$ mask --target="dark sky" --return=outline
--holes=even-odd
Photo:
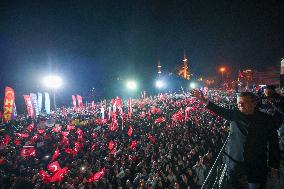
[[[116,77],[125,78],[132,76],[139,79],[145,83],[150,83],[156,72],[156,64],[160,59],[164,72],[173,72],[177,64],[181,64],[184,48],[189,56],[191,71],[201,75],[216,75],[216,67],[227,64],[231,69],[236,71],[240,68],[251,68],[260,70],[270,66],[279,64],[280,58],[284,56],[284,10],[279,1],[231,1],[227,0],[215,1],[186,0],[160,1],[151,0],[145,1],[132,0],[124,1],[117,0],[109,1],[105,0],[99,1],[31,1],[7,1],[1,0],[0,5],[0,81],[1,93],[6,85],[14,87],[18,95],[31,92],[42,91],[41,78],[48,73],[57,73],[64,78],[64,88],[59,92],[68,99],[70,94],[85,93],[94,86],[98,91],[114,83]]]

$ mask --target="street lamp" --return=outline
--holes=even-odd
[[[137,83],[136,82],[131,80],[132,81],[127,81],[126,85],[128,89],[133,91],[137,89]]]
[[[158,80],[155,82],[155,86],[159,89],[164,88],[166,85],[164,81],[162,80]]]
[[[218,70],[221,72],[222,80],[222,84],[224,82],[223,79],[224,71],[225,73],[226,69],[225,67],[222,67]]]
[[[51,76],[46,76],[43,81],[45,86],[50,89],[53,89],[53,96],[54,108],[56,111],[56,102],[55,95],[56,89],[60,88],[62,85],[62,80],[59,76],[53,75],[49,75]]]

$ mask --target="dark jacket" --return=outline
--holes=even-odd
[[[246,134],[246,140],[244,141],[243,154],[243,164],[245,168],[248,178],[248,182],[258,183],[266,180],[267,172],[267,144],[269,144],[269,158],[268,165],[273,168],[278,169],[280,165],[280,154],[278,138],[276,130],[275,125],[279,124],[279,120],[270,115],[261,112],[257,110],[251,115],[246,115],[242,113],[238,110],[233,110],[220,107],[210,102],[208,103],[207,108],[218,114],[222,117],[230,121],[238,123],[237,125],[242,133]],[[235,143],[237,144],[240,142],[237,140],[243,140],[240,138],[234,136]],[[231,146],[234,147],[234,141],[231,141]]]

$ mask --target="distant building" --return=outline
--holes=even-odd
[[[186,56],[186,52],[184,51],[183,66],[182,68],[177,71],[177,74],[183,78],[187,80],[191,79],[190,78],[190,74],[188,66],[188,60]]]

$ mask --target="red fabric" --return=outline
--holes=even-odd
[[[8,122],[8,121],[12,120],[14,109],[15,98],[15,94],[14,90],[10,87],[5,87],[5,95],[3,105],[3,120],[4,122]]]
[[[132,125],[131,127],[130,125],[128,132],[128,136],[130,137],[132,135],[133,131]]]
[[[58,147],[57,147],[52,157],[52,160],[50,161],[54,161],[60,154]]]
[[[61,131],[62,127],[63,126],[58,126],[60,127],[55,127],[51,130],[56,133],[57,133]]]
[[[5,135],[5,136],[2,141],[1,144],[2,145],[8,145],[11,139],[11,137],[9,135]]]
[[[15,140],[14,141],[15,146],[16,145],[20,145],[21,143],[21,141],[17,139]]]
[[[59,171],[61,170],[61,168],[58,162],[56,161],[52,163],[50,163],[47,167],[47,169],[53,174],[54,174]]]
[[[154,122],[156,124],[161,123],[166,121],[167,120],[163,117],[161,117],[157,118]]]
[[[29,136],[29,134],[22,133],[24,134],[20,133],[15,133],[15,135],[21,138],[28,138]]]
[[[91,139],[92,137],[93,139],[97,137],[97,134],[96,133],[92,133],[91,135]]]
[[[54,174],[50,180],[50,182],[52,182],[61,181],[65,175],[67,173],[68,169],[69,168],[65,167],[64,168],[56,172],[56,174]]]
[[[34,124],[33,123],[29,125],[28,125],[27,129],[30,133],[34,128]]]
[[[0,159],[0,165],[4,164],[5,163],[5,159],[1,158]]]
[[[39,172],[40,176],[44,183],[46,183],[50,182],[50,180],[51,178],[49,174],[43,170],[40,170]]]
[[[38,133],[42,134],[42,133],[46,132],[42,129],[38,129]]]
[[[97,181],[101,179],[104,175],[106,171],[105,167],[104,169],[103,167],[101,170],[91,176],[88,180],[88,182]]]
[[[34,117],[34,110],[33,106],[31,102],[31,99],[29,95],[24,95],[24,98],[26,105],[28,113],[28,114],[30,117]]]
[[[113,120],[109,127],[110,132],[111,131],[113,131],[117,130],[117,126],[118,126],[117,120]]]
[[[73,154],[73,150],[70,148],[66,148],[65,151],[67,154]]]
[[[63,137],[67,137],[69,134],[69,132],[63,132],[61,133]]]
[[[26,157],[35,156],[36,155],[36,151],[34,147],[23,147],[20,153],[20,154],[22,157]]]
[[[147,134],[148,139],[153,143],[156,143],[157,141],[157,139],[150,134]]]
[[[75,133],[78,135],[83,135],[83,132],[79,127]]]
[[[67,130],[69,131],[75,129],[75,126],[69,125],[67,125]]]
[[[136,146],[137,143],[136,140],[133,140],[131,143],[130,148],[133,150]]]
[[[69,139],[67,137],[63,137],[60,142],[60,145],[63,146],[68,146],[69,144]]]
[[[111,150],[114,148],[115,144],[112,140],[109,142],[108,149]]]

